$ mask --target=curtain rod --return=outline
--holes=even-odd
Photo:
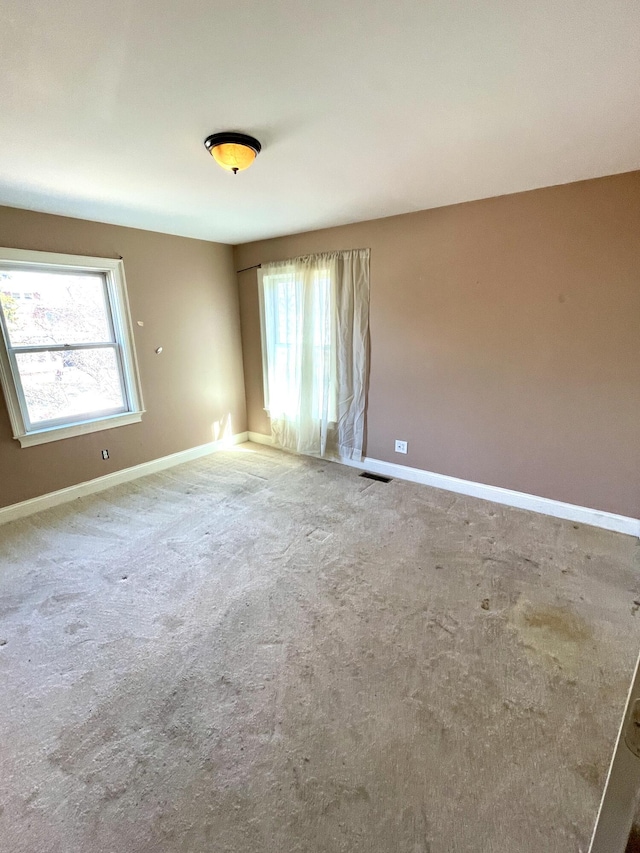
[[[250,270],[254,269],[261,268],[261,263],[258,263],[258,264],[241,269],[236,271],[236,274]]]

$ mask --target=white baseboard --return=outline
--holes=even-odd
[[[273,445],[273,440],[271,436],[253,432],[249,431],[248,434],[248,441],[255,443],[266,445]]]
[[[228,448],[229,446],[245,443],[248,439],[248,433],[244,432],[225,439],[215,441],[117,471],[112,473],[15,504],[0,508],[0,524],[15,520],[93,493],[99,492],[109,488]]]
[[[365,458],[361,463],[350,460],[342,460],[343,464],[382,475],[401,479],[457,493],[479,498],[508,506],[527,510],[635,536],[640,536],[640,519],[633,518],[524,493],[500,487],[478,483],[385,461],[369,458]]]
[[[362,470],[487,500],[500,504],[640,537],[640,520],[494,486],[478,483],[385,461],[365,457],[364,461],[342,460],[342,464]],[[222,440],[205,444],[105,475],[101,477],[15,504],[0,508],[0,524],[24,517],[49,508],[183,463],[247,441],[268,445],[273,445],[271,436],[251,432],[234,435],[231,440]]]
[[[342,464],[381,475],[404,480],[490,501],[511,507],[518,508],[630,535],[640,537],[640,519],[633,518],[524,493],[500,487],[483,484],[371,458],[366,457],[360,462],[343,459]],[[270,436],[249,432],[249,441],[269,445],[273,442]]]

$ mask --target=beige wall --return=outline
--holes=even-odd
[[[0,507],[81,482],[126,467],[212,441],[214,423],[231,421],[234,433],[246,430],[246,420],[237,293],[231,247],[137,230],[0,207],[0,246],[106,257],[123,255],[146,412],[141,423],[24,449],[13,439],[3,397],[0,392]],[[111,458],[104,462],[99,451],[107,447]],[[163,346],[163,354],[155,355],[156,346]],[[143,328],[136,326],[137,319],[145,323]]]
[[[371,247],[371,356],[367,456],[640,518],[640,172],[622,175],[248,244],[235,248],[236,268],[317,251]],[[239,283],[249,430],[268,434],[270,425],[263,410],[261,359],[255,270],[239,274]],[[409,440],[408,456],[394,454],[394,438]]]

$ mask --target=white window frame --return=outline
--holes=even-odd
[[[22,393],[18,369],[11,345],[3,314],[0,309],[0,383],[4,392],[14,437],[22,448],[134,423],[141,421],[144,408],[124,271],[124,262],[120,260],[24,250],[0,248],[0,270],[21,268],[36,271],[67,271],[71,273],[91,272],[103,274],[106,287],[107,304],[113,329],[127,410],[114,414],[95,413],[91,418],[74,420],[70,419],[43,427],[30,428],[27,409]]]

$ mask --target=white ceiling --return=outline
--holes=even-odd
[[[1,0],[0,23],[0,203],[232,243],[417,210],[640,168],[640,4],[632,0],[255,0]],[[258,136],[264,147],[252,169],[235,176],[219,169],[201,144],[208,133],[236,129]]]

